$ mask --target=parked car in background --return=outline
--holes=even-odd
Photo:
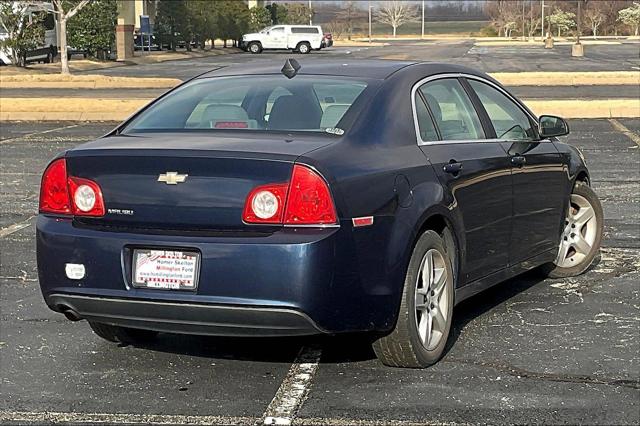
[[[320,26],[300,25],[278,25],[265,28],[257,33],[243,34],[240,47],[254,54],[260,53],[266,49],[271,49],[290,50],[304,54],[308,54],[312,50],[317,50],[321,49],[324,36]]]
[[[321,44],[321,48],[325,48],[332,47],[333,45],[332,33],[324,33],[324,35]]]
[[[28,6],[28,19],[30,20],[36,17],[43,17],[44,37],[36,48],[29,51],[20,59],[21,65],[25,65],[30,62],[38,62],[51,63],[58,53],[57,38],[58,40],[57,24],[56,13],[55,15],[53,4],[49,2],[34,2]],[[0,48],[0,64],[8,65],[12,63],[12,57],[11,52],[4,48]],[[0,24],[0,40],[7,37],[4,28]],[[14,7],[18,7],[18,2],[14,2]]]
[[[157,39],[155,35],[148,35],[134,34],[134,50],[148,50],[157,51],[161,50]]]
[[[496,80],[480,71],[456,65],[391,61],[317,62],[302,65],[290,60],[285,63],[223,68],[196,77],[159,98],[102,138],[61,152],[48,166],[43,175],[36,232],[39,283],[47,306],[73,320],[86,319],[96,334],[109,341],[131,343],[152,339],[160,332],[240,336],[285,336],[371,332],[375,353],[382,362],[390,366],[425,367],[441,358],[451,329],[455,305],[485,289],[540,265],[552,277],[569,277],[585,272],[599,252],[604,214],[580,151],[556,138],[570,133],[562,117],[536,116]]]

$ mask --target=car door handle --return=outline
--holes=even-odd
[[[511,161],[512,165],[519,167],[523,167],[526,163],[526,159],[525,157],[520,155],[516,155],[511,157]]]
[[[455,162],[455,160],[451,160],[448,164],[444,165],[443,168],[444,172],[451,174],[455,176],[459,174],[462,169],[462,163],[458,162]]]

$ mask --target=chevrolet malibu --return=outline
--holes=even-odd
[[[570,133],[567,123],[557,116],[537,116],[490,76],[469,68],[445,64],[386,61],[330,62],[301,64],[289,59],[282,68],[280,64],[217,70],[192,79],[157,99],[105,136],[60,154],[47,166],[42,179],[37,228],[37,256],[40,285],[47,306],[73,320],[86,319],[96,335],[113,342],[134,343],[155,338],[158,332],[257,337],[367,332],[373,336],[375,353],[385,365],[424,368],[442,357],[456,304],[491,286],[536,267],[553,277],[570,277],[586,271],[599,251],[604,217],[581,152],[556,138]]]

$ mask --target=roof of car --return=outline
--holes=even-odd
[[[408,61],[355,59],[351,60],[312,60],[297,59],[302,68],[298,71],[298,75],[325,75],[379,79],[384,79],[396,72],[408,66],[421,65],[426,75],[453,72],[463,72],[477,74],[473,69],[457,65],[438,63]],[[200,75],[199,78],[226,76],[279,74],[284,64],[284,57],[282,61],[271,61],[255,64],[244,64],[220,68]]]

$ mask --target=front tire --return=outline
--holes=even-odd
[[[398,318],[394,330],[389,334],[373,342],[373,348],[379,360],[385,365],[395,367],[423,368],[436,363],[443,354],[451,328],[454,297],[454,277],[450,259],[443,240],[436,232],[428,230],[421,236],[415,246],[408,266]]]
[[[159,332],[149,330],[128,328],[90,321],[89,324],[94,333],[100,337],[110,342],[127,344],[146,343],[153,341]]]
[[[555,261],[545,267],[545,271],[548,276],[554,278],[565,278],[580,275],[589,268],[599,251],[603,232],[604,216],[602,206],[595,192],[585,183],[577,182],[570,197],[568,209],[561,238],[559,252]]]
[[[307,42],[302,42],[298,44],[296,48],[297,51],[302,54],[306,54],[310,53],[311,49],[311,47],[309,43]]]
[[[253,54],[258,54],[262,52],[262,47],[260,43],[256,42],[250,42],[247,47],[247,51],[248,51]]]

